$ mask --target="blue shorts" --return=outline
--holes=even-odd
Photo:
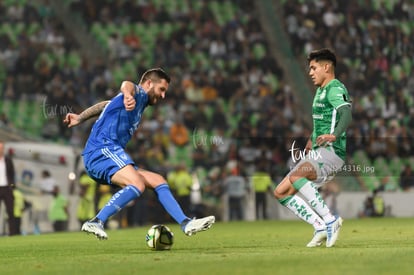
[[[118,171],[122,168],[126,166],[131,164],[137,169],[134,162],[131,158],[125,151],[122,147],[115,145],[101,148],[83,154],[85,168],[90,177],[100,183],[111,184],[111,177]]]

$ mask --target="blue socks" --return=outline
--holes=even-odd
[[[129,202],[137,198],[141,195],[141,193],[138,188],[132,185],[129,185],[126,187],[114,194],[107,204],[103,207],[96,217],[97,218],[104,223],[108,220],[108,218],[116,213],[126,206]]]
[[[103,207],[96,217],[98,219],[104,223],[108,220],[109,217],[115,214],[122,209],[131,201],[139,197],[141,193],[136,187],[132,185],[128,185],[128,186],[114,194],[107,204]],[[185,226],[186,222],[190,220],[183,212],[180,206],[176,200],[173,196],[168,185],[166,183],[158,186],[155,189],[158,199],[165,209],[176,222],[181,225]]]
[[[155,191],[158,196],[158,199],[165,209],[176,222],[181,225],[182,224],[189,220],[190,220],[183,212],[180,206],[176,200],[173,196],[168,185],[165,183],[166,184],[162,184],[155,188]]]

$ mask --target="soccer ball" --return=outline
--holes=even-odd
[[[174,237],[173,233],[167,226],[163,225],[153,225],[148,231],[146,235],[146,240],[147,246],[153,250],[170,250],[172,246],[174,241]]]

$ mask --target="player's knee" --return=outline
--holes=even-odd
[[[273,192],[273,194],[276,199],[280,199],[284,197],[284,195],[280,192],[279,191],[276,187]]]
[[[163,176],[159,175],[158,175],[154,177],[154,181],[150,183],[152,188],[154,188],[154,189],[159,186],[163,184],[168,184],[166,180]]]
[[[159,175],[156,176],[158,176],[156,180],[156,182],[158,185],[162,184],[167,183],[167,181],[163,176]]]
[[[280,184],[274,189],[273,194],[276,199],[282,199],[288,195],[288,187],[286,187],[284,182],[283,182]]]
[[[289,180],[291,184],[300,178],[304,177],[304,175],[290,175],[289,178]]]
[[[296,182],[298,179],[303,178],[307,178],[308,180],[312,180],[316,179],[316,172],[313,166],[309,163],[305,163],[302,165],[289,175],[289,179],[290,183]]]
[[[160,185],[162,184],[166,184],[166,179],[162,176],[159,174],[153,172],[142,170],[138,170],[137,172],[138,176],[142,178],[145,185],[147,187],[154,189]]]
[[[145,191],[145,184],[142,182],[134,182],[130,184],[127,184],[127,186],[129,185],[133,185],[135,187],[142,193]]]
[[[295,189],[292,185],[292,176],[290,175],[286,177],[282,180],[282,181],[274,190],[273,194],[275,198],[279,200],[282,199],[287,198],[285,197],[293,195],[297,192]]]

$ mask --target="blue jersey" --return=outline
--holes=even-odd
[[[136,103],[135,109],[131,111],[126,111],[123,101],[124,97],[122,93],[120,93],[111,100],[109,104],[107,104],[93,126],[89,137],[83,152],[85,154],[89,152],[113,145],[125,148],[128,142],[138,127],[144,110],[148,104],[148,95],[141,87],[135,84],[135,90],[136,92],[134,96]]]

